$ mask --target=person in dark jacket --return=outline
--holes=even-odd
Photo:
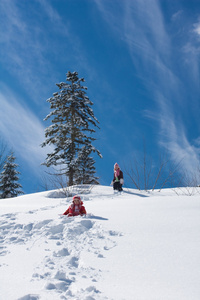
[[[114,175],[113,179],[111,183],[113,185],[113,189],[116,190],[120,191],[124,190],[122,188],[122,186],[124,182],[123,176],[123,172],[121,171],[119,166],[118,163],[115,163],[114,168]]]
[[[68,209],[62,214],[64,215],[68,215],[66,216],[72,217],[70,216],[86,215],[86,210],[84,206],[83,207],[83,202],[81,201],[81,197],[77,195],[76,194],[73,198],[72,204],[68,207]]]

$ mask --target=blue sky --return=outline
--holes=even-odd
[[[0,136],[14,151],[21,174],[21,182],[26,193],[34,192],[41,189],[40,184],[44,169],[40,165],[44,160],[48,150],[39,146],[44,140],[44,130],[49,124],[43,120],[50,111],[49,105],[46,101],[55,92],[59,90],[55,84],[65,80],[67,71],[77,71],[80,77],[84,77],[88,88],[87,94],[94,103],[93,110],[100,123],[100,128],[95,135],[97,139],[95,145],[102,153],[103,159],[96,157],[96,169],[102,185],[109,185],[112,178],[114,162],[118,162],[122,166],[130,163],[132,155],[143,153],[143,139],[149,152],[156,157],[167,149],[172,159],[183,158],[183,165],[191,172],[199,162],[200,136],[200,67],[200,1],[196,0],[173,1],[168,0],[32,0],[0,0],[0,17],[1,21],[0,36]]]

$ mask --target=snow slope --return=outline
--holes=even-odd
[[[184,194],[178,195],[171,190],[166,189],[160,192],[148,193],[125,189],[121,195],[114,195],[111,187],[96,186],[88,193],[82,196],[88,215],[84,217],[77,217],[71,218],[61,215],[71,203],[71,198],[62,198],[59,191],[53,191],[21,196],[13,199],[0,200],[0,300],[34,300],[38,299],[47,300],[63,299],[94,300],[103,299],[124,300],[200,300],[200,286],[199,282],[200,274],[200,193],[189,197]],[[78,192],[74,188],[74,193]]]

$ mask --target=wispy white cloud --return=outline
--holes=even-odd
[[[194,144],[199,148],[199,154],[200,152],[200,136],[194,140]]]
[[[199,166],[199,158],[200,150],[199,148],[200,138],[198,138],[192,143],[189,141],[185,131],[186,131],[184,124],[181,120],[181,112],[177,111],[174,113],[173,106],[167,103],[166,99],[160,102],[161,107],[159,112],[154,112],[147,110],[145,112],[146,117],[152,120],[158,124],[159,128],[159,134],[160,136],[159,143],[166,151],[170,153],[172,160],[176,163],[181,162],[181,166],[189,172],[194,175],[197,170],[197,166]],[[157,93],[156,97],[161,99],[164,95]]]
[[[183,10],[178,10],[177,12],[172,15],[171,20],[174,21],[178,21],[183,13]]]
[[[145,114],[156,122],[158,122],[158,129],[159,143],[164,147],[169,149],[173,158],[177,157],[181,154],[184,159],[185,166],[192,170],[196,164],[198,159],[198,150],[187,138],[185,126],[181,108],[184,104],[186,100],[184,93],[184,83],[181,78],[177,76],[177,65],[174,59],[174,46],[170,36],[167,30],[162,11],[159,5],[159,1],[134,0],[136,1],[128,0],[124,2],[116,1],[115,4],[120,10],[121,17],[117,20],[116,18],[115,9],[110,10],[111,1],[105,2],[96,0],[96,4],[109,25],[111,30],[115,30],[120,37],[126,44],[134,66],[138,74],[143,80],[157,106],[157,112],[152,112],[146,109]],[[199,68],[195,57],[187,71],[198,78],[198,68]],[[172,17],[173,21],[182,16],[182,10],[180,10]],[[199,24],[196,24],[195,29],[196,33],[199,33]],[[184,53],[181,61],[185,61]],[[190,49],[195,46],[190,43]]]
[[[0,3],[0,16],[1,22],[0,41],[1,45],[0,58],[2,65],[12,76],[16,77],[21,86],[35,103],[41,105],[41,99],[43,99],[49,89],[49,86],[55,84],[60,76],[60,68],[63,66],[71,66],[72,61],[75,67],[78,66],[80,70],[90,70],[90,74],[95,77],[95,71],[91,64],[80,38],[73,30],[72,24],[68,20],[64,20],[55,8],[49,1],[41,0],[20,3],[15,0],[2,0]],[[62,48],[60,45],[60,38],[62,41]]]
[[[5,0],[0,1],[0,13],[1,23],[0,40],[1,46],[0,61],[5,69],[18,80],[19,84],[24,89],[31,99],[37,103],[40,102],[47,89],[47,83],[55,84],[58,77],[58,69],[56,65],[58,55],[61,64],[64,57],[68,57],[69,61],[71,56],[68,50],[68,44],[74,39],[70,39],[68,25],[64,22],[56,11],[46,0],[39,1],[27,2],[27,5],[23,4],[19,6],[19,1]],[[67,42],[62,44],[62,48],[59,47],[58,36]],[[65,56],[61,54],[65,51]]]
[[[9,145],[13,149],[17,156],[21,158],[24,161],[30,166],[32,170],[38,171],[39,166],[44,160],[46,156],[47,150],[40,147],[40,145],[44,139],[44,127],[35,115],[24,105],[19,104],[17,97],[6,87],[0,83],[1,90],[0,95],[0,134],[3,138]]]
[[[53,8],[49,2],[50,1],[44,0],[37,0],[38,4],[41,5],[41,6],[46,13],[46,14],[53,24],[54,23],[56,25],[54,29],[55,31],[59,26],[62,31],[64,35],[68,35],[68,29],[67,31],[65,25],[63,29],[64,21],[63,23],[62,19],[56,10],[54,9]]]
[[[49,72],[49,63],[47,59],[47,40],[42,29],[43,24],[35,21],[34,14],[36,17],[36,11],[33,10],[29,22],[27,20],[30,8],[27,2],[26,12],[20,9],[19,3],[16,1],[6,1],[2,0],[0,3],[1,31],[0,37],[1,47],[0,61],[3,67],[13,76],[17,78],[19,83],[26,91],[29,95],[31,99],[36,101],[38,97],[38,91],[41,84],[41,77],[45,77],[46,73],[49,73],[49,77],[52,77],[51,72]]]
[[[195,141],[192,145],[188,139],[186,133],[184,122],[181,121],[181,112],[179,111],[174,112],[173,107],[167,104],[167,101],[162,101],[161,115],[154,115],[155,120],[160,124],[160,136],[161,134],[160,144],[171,153],[172,159],[177,162],[181,160],[183,165],[188,171],[195,172],[196,168],[199,163],[199,153],[198,145],[195,146]],[[162,95],[157,95],[157,97],[162,97]]]
[[[130,50],[130,54],[135,63],[136,63],[138,57],[134,58],[135,53],[139,52],[141,55],[141,50],[143,54],[143,59],[146,59],[145,62],[151,61],[157,60],[159,52],[164,55],[168,54],[170,41],[165,31],[164,26],[163,17],[158,4],[159,2],[154,0],[150,1],[140,0],[133,1],[129,0],[123,2],[118,0],[113,3],[113,1],[109,1],[105,2],[99,0],[95,0],[96,3],[104,18],[108,23],[110,27],[120,39],[124,40]]]
[[[194,32],[198,34],[200,37],[200,21],[194,24]]]

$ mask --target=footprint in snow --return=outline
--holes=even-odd
[[[59,292],[66,292],[69,288],[69,287],[74,280],[70,279],[66,277],[66,273],[61,271],[59,271],[55,274],[54,279],[54,281],[46,284],[45,288],[48,290],[55,290]]]
[[[34,229],[40,229],[46,225],[53,221],[53,219],[46,219],[48,220],[44,220],[35,224],[34,227]]]
[[[33,228],[34,223],[30,223],[26,225],[24,225],[23,229],[26,231],[31,231]]]
[[[17,237],[19,236],[13,236],[9,238],[9,241],[12,243],[16,243],[17,245],[17,243],[21,244],[24,243],[24,239],[20,238]]]
[[[111,230],[109,232],[110,237],[111,236],[123,236],[123,234],[119,232]]]
[[[75,257],[71,257],[71,258],[68,262],[69,267],[71,267],[78,268],[79,264],[79,258],[74,256]]]
[[[69,256],[70,254],[67,248],[64,248],[58,251],[59,252],[54,252],[53,255],[55,257],[60,257]]]
[[[80,299],[87,300],[105,299],[109,299],[107,297],[103,297],[99,295],[102,293],[98,290],[97,290],[95,286],[90,286],[85,289],[82,289],[77,293],[80,294]]]
[[[89,230],[90,229],[93,227],[93,223],[89,220],[81,220],[80,224],[81,222],[81,226],[82,225],[87,229]]]
[[[11,213],[7,213],[9,214],[5,214],[4,217],[8,218],[10,220],[15,220],[16,219],[16,215]]]
[[[29,295],[26,295],[22,297],[17,299],[18,300],[36,300],[40,299],[39,295],[27,294]]]
[[[48,290],[55,290],[59,292],[59,293],[62,292],[66,292],[69,288],[69,286],[70,284],[66,282],[59,282],[57,283],[47,283],[45,287]]]
[[[11,228],[12,230],[15,224],[14,222],[8,223],[7,221],[6,223],[4,222],[3,226],[2,224],[0,228],[2,232],[2,235],[4,233],[8,233]]]
[[[49,236],[49,239],[53,239],[58,240],[63,238],[63,234],[64,226],[63,224],[57,224],[59,225],[55,225],[51,227],[47,230],[46,235]]]
[[[10,253],[8,250],[1,250],[0,248],[0,256],[4,256]]]
[[[18,233],[17,229],[18,230],[21,231],[19,230],[23,229],[23,224],[16,224],[13,229],[17,231],[15,232]]]
[[[34,273],[32,276],[32,278],[36,279],[40,279],[38,280],[47,278],[52,275],[48,272],[42,275],[38,273]]]

